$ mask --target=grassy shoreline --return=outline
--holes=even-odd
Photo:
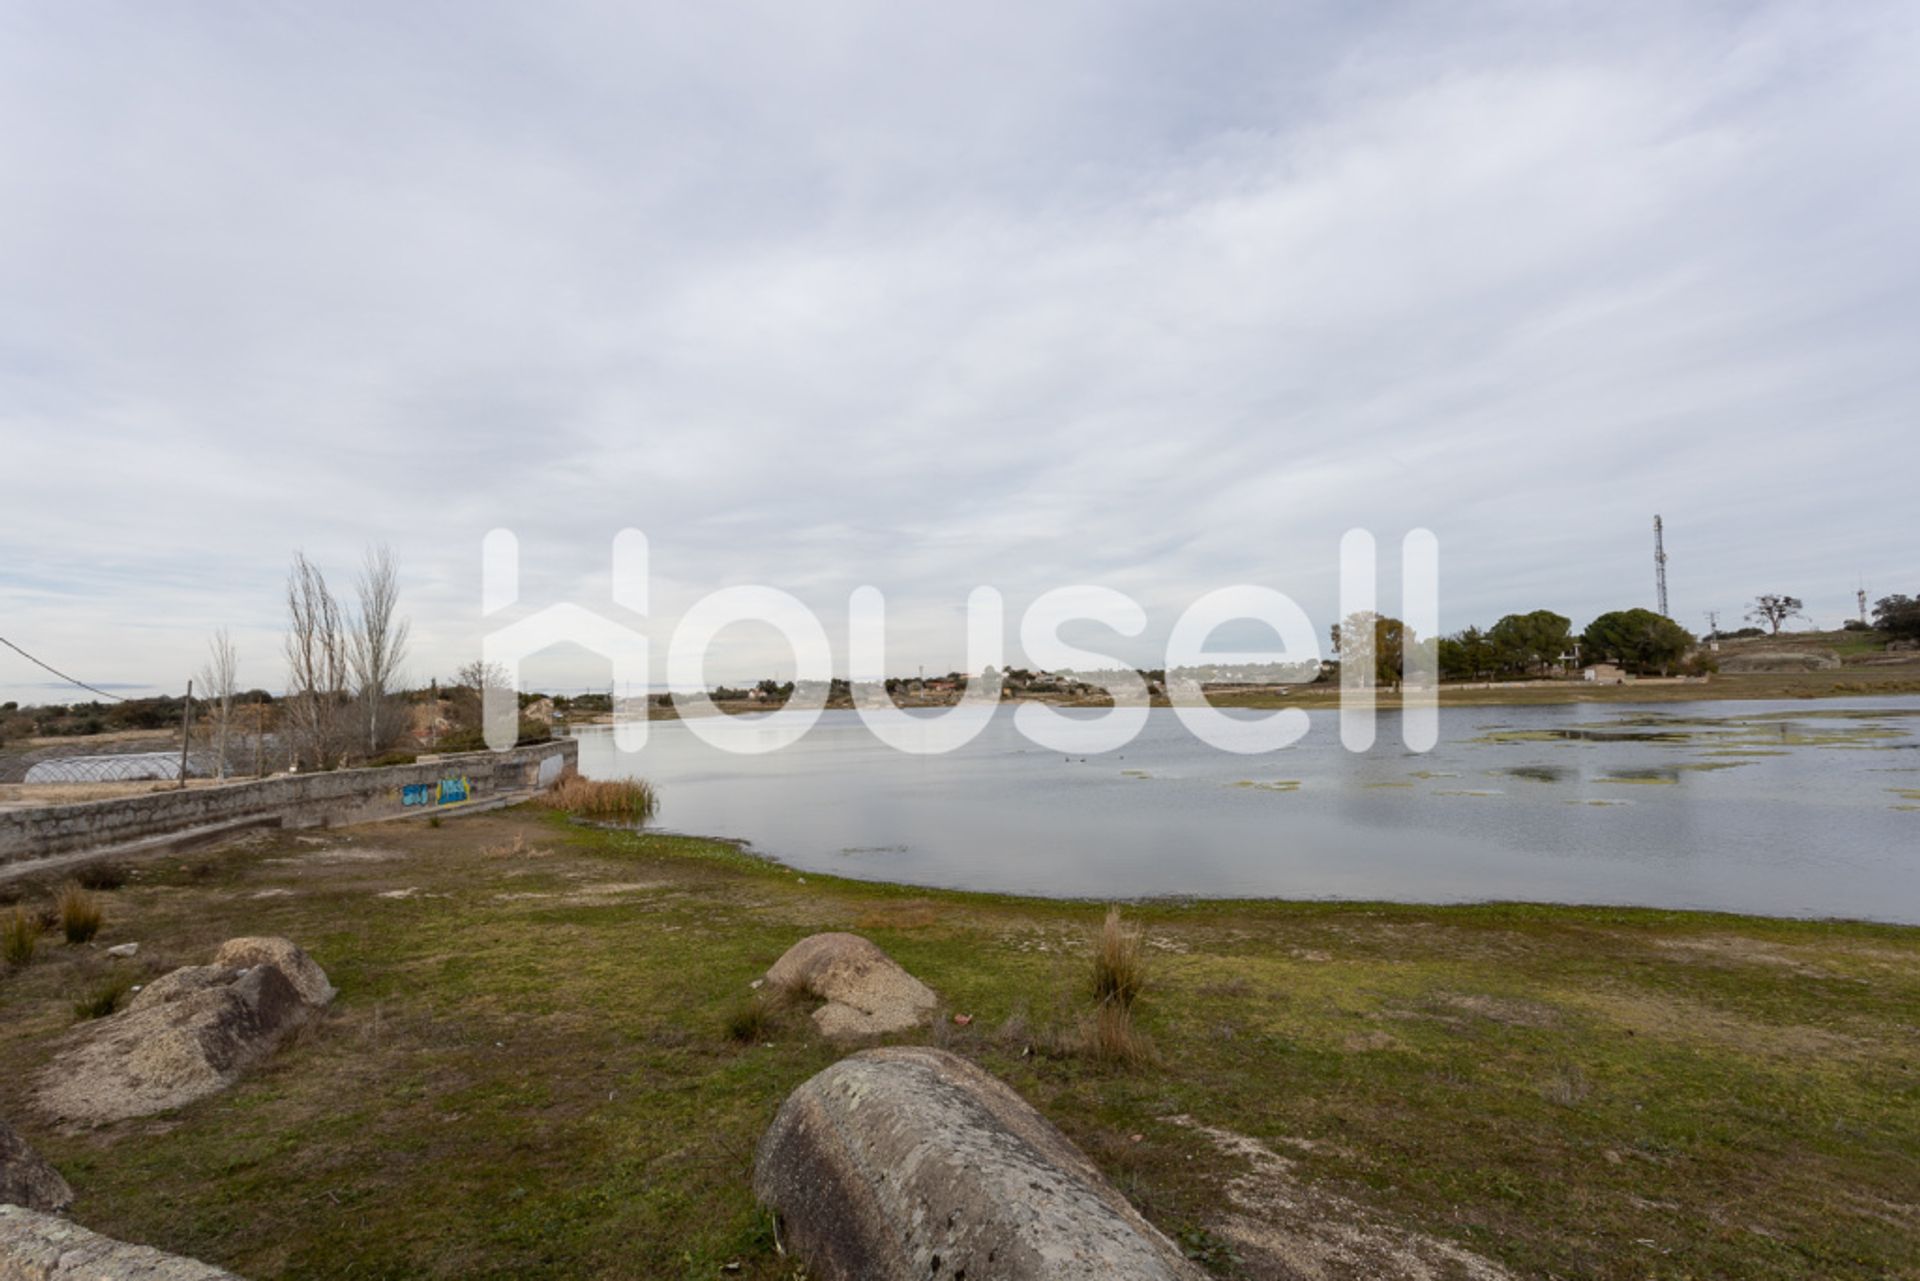
[[[220,1262],[248,1276],[793,1276],[746,1185],[753,1143],[788,1090],[839,1056],[796,1013],[738,1042],[726,1028],[750,981],[805,933],[846,928],[871,937],[943,996],[942,1022],[910,1039],[944,1044],[1004,1078],[1076,1139],[1139,1206],[1221,1275],[1270,1276],[1262,1255],[1233,1236],[1232,1190],[1251,1188],[1248,1157],[1208,1138],[1208,1127],[1263,1143],[1296,1204],[1339,1207],[1362,1234],[1414,1233],[1492,1258],[1522,1276],[1909,1276],[1920,1251],[1920,928],[1618,908],[1249,900],[1142,902],[1126,913],[1146,930],[1150,982],[1138,1010],[1154,1059],[1128,1069],[1073,1049],[1098,904],[939,891],[797,873],[715,840],[593,829],[524,808],[431,827],[411,823],[281,837],[155,865],[104,898],[108,923],[92,947],[53,946],[0,983],[0,1105],[79,1190],[75,1219],[95,1229]],[[75,999],[132,964],[142,975],[205,959],[226,936],[283,933],[309,947],[343,993],[325,1020],[235,1089],[175,1114],[97,1131],[57,1134],[30,1112],[29,1085],[73,1027]],[[113,962],[103,947],[137,938],[138,962]]]

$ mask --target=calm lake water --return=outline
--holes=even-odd
[[[1499,899],[1714,909],[1791,916],[1837,916],[1920,924],[1920,699],[1441,709],[1441,744],[1426,755],[1402,749],[1394,715],[1380,716],[1378,745],[1363,755],[1340,748],[1336,712],[1312,712],[1313,729],[1298,746],[1264,756],[1235,756],[1201,745],[1169,712],[1155,711],[1141,735],[1119,752],[1081,757],[1039,748],[1016,733],[1005,708],[970,746],[945,756],[915,757],[883,747],[850,712],[827,712],[799,744],[765,756],[737,756],[706,746],[679,722],[654,722],[644,751],[620,754],[608,729],[582,730],[581,768],[590,777],[645,776],[661,789],[660,828],[736,838],[797,869],[924,885],[1069,897],[1198,896],[1381,899],[1440,902]]]

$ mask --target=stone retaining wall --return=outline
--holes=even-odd
[[[131,842],[224,823],[276,818],[285,826],[341,825],[414,812],[458,809],[506,793],[544,786],[578,763],[578,743],[572,740],[558,740],[508,751],[451,754],[409,765],[324,772],[59,805],[0,811],[0,865]]]

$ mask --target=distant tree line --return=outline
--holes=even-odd
[[[1880,599],[1875,605],[1873,617],[1874,628],[1894,639],[1906,641],[1920,641],[1920,600],[1903,594],[1895,594]]]
[[[1636,608],[1601,614],[1576,635],[1570,619],[1546,609],[1504,616],[1487,629],[1472,626],[1438,640],[1438,667],[1442,680],[1463,681],[1519,679],[1550,674],[1576,662],[1585,665],[1609,661],[1634,674],[1669,674],[1685,665],[1698,644],[1694,635],[1670,619],[1646,609]]]

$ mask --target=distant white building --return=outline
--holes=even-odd
[[[1586,682],[1604,684],[1624,684],[1631,678],[1618,664],[1600,663],[1583,668],[1582,677]]]

